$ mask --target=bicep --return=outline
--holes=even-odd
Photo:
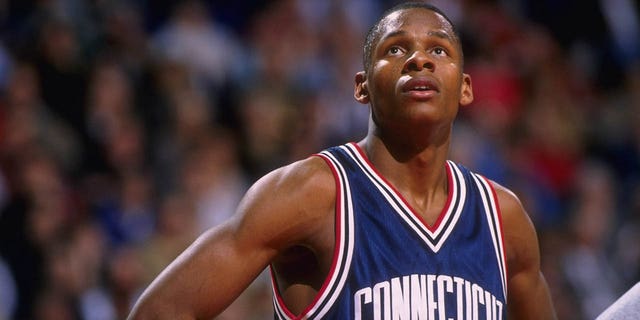
[[[315,165],[296,165],[273,172],[255,183],[242,200],[235,215],[223,224],[204,233],[177,258],[158,276],[144,293],[134,308],[133,314],[143,313],[155,318],[161,316],[166,319],[181,318],[210,318],[224,310],[262,271],[278,253],[295,244],[300,242],[314,230],[316,224],[314,212],[319,212],[318,208],[329,204],[331,198],[318,195],[331,194],[315,186],[319,166]],[[317,170],[305,170],[310,167]]]
[[[507,306],[510,319],[555,319],[553,307],[548,288],[540,267],[540,255],[537,235],[533,224],[517,197],[502,186],[497,185],[496,190],[498,194],[501,208],[508,266],[508,295]]]
[[[161,273],[145,291],[142,296],[139,303],[144,310],[143,314],[150,315],[154,318],[209,318],[223,311],[251,282],[265,267],[273,253],[257,242],[242,239],[238,234],[240,226],[235,222],[229,222],[204,233],[169,265]]]
[[[546,281],[542,273],[539,271],[522,271],[510,277],[509,284],[509,291],[507,307],[510,319],[555,319],[555,314]]]

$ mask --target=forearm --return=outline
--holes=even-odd
[[[173,308],[174,304],[169,301],[164,301],[151,293],[147,290],[139,300],[137,301],[127,319],[129,320],[168,319],[177,319],[184,320],[197,318],[193,315]]]
[[[227,229],[220,229],[210,231],[202,236],[166,268],[147,288],[133,307],[129,319],[190,319],[211,318],[221,313],[251,282],[264,267],[259,263],[260,259],[250,259],[254,255],[244,251],[240,251],[232,241],[233,237]]]
[[[135,304],[128,319],[196,319],[203,315],[202,310],[198,310],[198,300],[202,298],[206,291],[205,281],[200,277],[207,276],[199,272],[193,272],[193,261],[189,261],[186,256],[190,256],[189,251],[196,249],[190,248],[167,267],[146,289]],[[216,302],[215,299],[211,299],[210,308],[216,304],[220,305],[218,310],[212,308],[210,311],[214,316],[224,308],[224,302]],[[196,283],[200,280],[201,286],[199,289]],[[202,294],[197,292],[202,290]]]
[[[542,273],[538,272],[536,277],[529,279],[524,278],[524,275],[518,279],[511,281],[513,285],[509,284],[508,313],[508,319],[517,320],[527,319],[538,320],[555,320],[556,316],[555,312],[546,281]]]

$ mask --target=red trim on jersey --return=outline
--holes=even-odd
[[[506,245],[504,239],[504,230],[502,218],[502,214],[501,210],[498,196],[493,184],[489,179],[485,179],[490,183],[488,183],[492,192],[494,198],[499,222],[500,226],[500,234],[502,242],[502,255],[504,263],[505,275],[505,287],[508,283],[508,269],[506,255]],[[508,294],[508,288],[505,288],[505,290]],[[508,299],[505,295],[505,301]]]
[[[296,317],[286,306],[280,294],[280,290],[276,280],[275,274],[273,266],[270,266],[271,283],[274,290],[274,294],[278,304],[282,310],[286,313],[287,316],[291,318],[295,318]]]
[[[396,197],[402,201],[410,210],[413,215],[430,231],[434,233],[436,232],[440,224],[445,217],[453,200],[453,179],[451,169],[448,163],[445,162],[445,166],[447,175],[448,187],[447,193],[448,193],[446,202],[433,226],[430,226],[414,208],[408,202],[402,194],[384,177],[370,161],[364,152],[357,143],[349,143],[353,145],[374,172],[383,181],[392,189]]]
[[[288,316],[294,320],[300,320],[304,318],[318,302],[327,288],[333,277],[336,270],[340,249],[342,244],[341,233],[340,231],[342,222],[341,219],[342,213],[341,206],[342,202],[341,195],[341,187],[339,175],[331,161],[325,156],[321,154],[314,154],[313,156],[319,157],[325,161],[333,174],[336,186],[335,219],[335,224],[334,228],[335,238],[334,250],[331,267],[320,289],[317,293],[313,301],[297,316],[292,313],[285,304],[280,293],[280,291],[275,280],[275,275],[272,267],[272,285],[274,286],[276,299],[281,308]]]

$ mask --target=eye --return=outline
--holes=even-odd
[[[387,54],[394,56],[398,56],[403,54],[404,53],[403,49],[397,46],[393,46],[387,50]]]
[[[432,49],[432,53],[438,56],[446,56],[448,55],[446,50],[444,48],[440,47],[436,47]]]

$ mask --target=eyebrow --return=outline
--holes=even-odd
[[[390,33],[383,35],[384,36],[380,38],[379,42],[382,42],[388,39],[407,34],[407,32],[403,30],[397,30]]]
[[[428,34],[426,35],[433,36],[447,40],[448,40],[454,43],[456,42],[455,38],[448,33],[443,31],[437,30],[432,30],[426,33]]]
[[[446,32],[439,30],[431,30],[426,33],[429,36],[433,36],[442,39],[447,40],[453,43],[457,43],[456,38],[454,37],[450,34]],[[404,30],[396,30],[385,35],[381,38],[380,38],[379,42],[382,42],[387,40],[388,39],[404,35],[406,35],[408,32]]]

